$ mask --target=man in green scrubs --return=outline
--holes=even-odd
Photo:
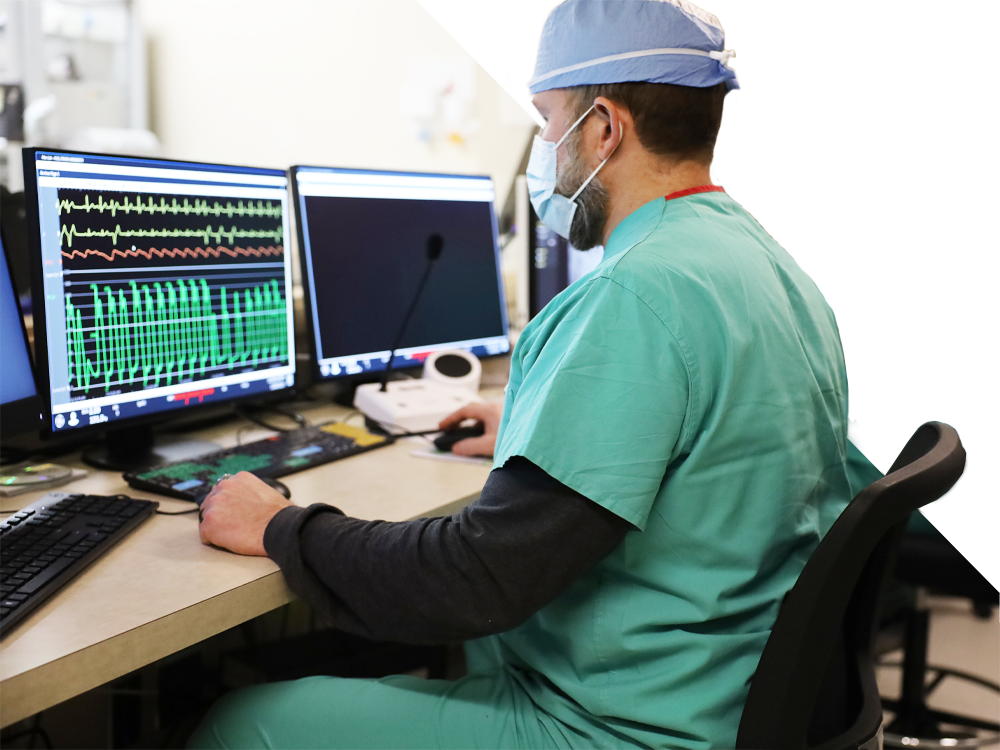
[[[805,235],[798,257],[830,305],[839,330],[847,372],[848,466],[855,493],[885,474],[912,433],[925,422],[936,421],[953,426],[967,445],[990,384],[990,355],[993,345],[988,282],[980,240],[959,211],[910,166],[910,153],[923,111],[923,98],[918,83],[901,66],[887,60],[862,59],[844,67],[827,107],[821,139],[821,156],[828,181],[845,189],[846,196],[818,218]],[[921,534],[954,535],[970,528],[977,520],[965,509],[957,484],[943,497],[912,515],[909,531]]]
[[[457,453],[494,453],[494,474],[525,461],[624,527],[619,542],[519,623],[467,644],[471,675],[454,683],[399,677],[374,682],[317,678],[239,691],[216,707],[192,739],[194,747],[593,747],[732,748],[748,687],[782,600],[826,531],[860,486],[849,472],[846,369],[834,315],[811,279],[741,206],[711,180],[709,169],[725,93],[736,85],[717,19],[683,0],[570,0],[553,11],[543,33],[532,91],[547,124],[536,142],[527,176],[533,202],[541,218],[581,249],[604,244],[604,262],[555,298],[524,330],[514,351],[502,413],[477,405],[453,415],[449,424],[470,416],[485,421],[487,434],[455,447]],[[276,540],[296,513],[253,479],[235,477],[206,500],[202,539],[242,553],[272,553],[291,583],[304,575]],[[330,528],[328,548],[349,544]],[[334,572],[324,584],[339,592]],[[569,533],[556,546],[575,542]]]

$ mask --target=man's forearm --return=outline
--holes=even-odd
[[[329,506],[284,509],[270,522],[265,535],[265,548],[283,569],[290,587],[341,629],[374,639],[419,643],[440,643],[470,639],[511,629],[539,609],[618,545],[632,525],[555,480],[523,458],[513,458],[505,467],[491,473],[480,499],[455,516],[398,523],[364,521],[345,517]]]

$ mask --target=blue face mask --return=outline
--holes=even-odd
[[[609,159],[605,159],[590,175],[570,198],[555,193],[557,182],[557,150],[562,143],[589,114],[594,108],[593,104],[567,131],[557,142],[546,141],[535,135],[526,171],[526,179],[530,200],[540,220],[549,228],[567,240],[577,208],[576,199]]]
[[[842,187],[844,183],[840,178],[840,173],[837,168],[837,162],[840,161],[840,156],[844,151],[844,144],[842,140],[840,144],[836,147],[828,160],[824,155],[821,147],[819,154],[819,168],[823,175],[823,179],[835,187]],[[836,123],[836,120],[831,121]]]

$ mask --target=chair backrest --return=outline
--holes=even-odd
[[[965,452],[956,431],[945,423],[927,422],[914,433],[885,477],[864,488],[850,503],[821,542],[784,601],[752,681],[740,723],[736,747],[742,750],[824,750],[880,746],[881,705],[875,680],[872,646],[880,599],[890,573],[894,556],[910,513],[944,495],[960,477],[965,467]]]
[[[979,516],[995,521],[1000,521],[1000,386],[995,386],[987,397],[969,442],[969,449],[965,461],[965,468],[962,472],[962,499],[967,507]]]

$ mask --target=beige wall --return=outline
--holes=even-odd
[[[483,0],[436,0],[424,3],[394,0],[377,3],[313,0],[142,0],[143,20],[150,42],[152,124],[168,156],[279,167],[300,163],[474,172],[478,166],[478,144],[430,149],[413,138],[401,101],[411,60],[429,57],[479,57]]]
[[[793,0],[766,0],[756,162],[754,184],[774,190],[777,186],[780,154],[786,148],[817,148],[818,127],[813,115],[827,98],[841,65],[860,56],[887,56],[905,65],[923,86],[927,109],[914,154],[914,164],[933,184],[957,204],[980,234],[1000,234],[1000,91],[992,59],[1000,26],[1000,3],[995,0],[963,0],[959,3],[944,3],[934,0],[844,0],[834,3]]]
[[[501,200],[528,136],[528,127],[502,124],[497,103],[497,54],[523,33],[539,27],[557,0],[429,0],[425,4],[393,0],[378,4],[332,0],[174,0],[141,0],[151,47],[153,125],[169,156],[281,166],[299,162],[372,167],[485,172],[497,178]],[[845,0],[835,3],[795,0],[700,0],[704,8],[718,16],[747,79],[737,99],[737,133],[720,141],[716,157],[715,179],[776,191],[782,150],[817,147],[817,125],[813,115],[826,98],[841,64],[860,55],[886,55],[905,63],[924,85],[928,111],[915,153],[916,166],[963,210],[980,234],[1000,232],[1000,98],[990,56],[1000,24],[1000,1],[963,0],[959,5],[930,0]],[[416,142],[406,126],[400,103],[408,61],[419,56],[467,56],[478,60],[477,133],[465,145],[428,148]]]
[[[557,0],[387,0],[381,3],[361,3],[344,0],[158,0],[141,0],[143,23],[150,41],[150,92],[153,129],[162,141],[165,156],[285,168],[296,163],[395,169],[485,173],[495,176],[501,202],[531,127],[504,125],[499,117],[497,55],[522,34],[541,27]],[[416,140],[402,103],[410,62],[430,58],[463,58],[475,60],[477,93],[472,114],[479,127],[463,144],[437,143],[429,146]]]

